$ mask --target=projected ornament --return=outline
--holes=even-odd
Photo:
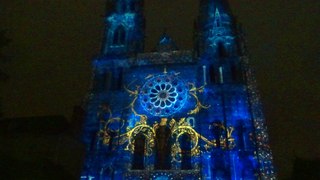
[[[186,85],[182,80],[172,73],[173,74],[164,74],[156,76],[148,80],[143,86],[140,92],[140,97],[139,97],[141,105],[146,111],[155,116],[165,117],[173,114],[179,111],[184,105],[187,99],[188,95],[188,89]]]

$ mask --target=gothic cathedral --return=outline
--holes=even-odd
[[[86,146],[86,156],[81,179],[118,180],[125,179],[158,180],[229,179],[236,180],[275,179],[276,175],[274,170],[271,151],[268,142],[268,136],[254,77],[248,63],[248,59],[243,32],[236,26],[228,4],[225,0],[200,0],[199,20],[195,29],[194,50],[179,50],[170,36],[165,33],[161,36],[154,52],[144,52],[145,23],[143,10],[144,6],[143,0],[107,0],[108,13],[105,18],[106,27],[102,50],[99,56],[92,61],[93,71],[92,85],[86,103],[86,117],[83,128],[83,140]]]

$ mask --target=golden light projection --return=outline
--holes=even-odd
[[[180,50],[172,38],[165,31],[161,36],[154,49],[150,52],[144,51],[145,31],[145,15],[144,11],[147,7],[142,0],[109,0],[106,5],[108,11],[104,18],[105,26],[102,49],[92,62],[92,80],[88,94],[83,105],[86,114],[83,129],[82,139],[86,146],[86,156],[83,170],[81,174],[82,179],[240,179],[276,179],[267,130],[255,78],[250,66],[244,32],[234,23],[234,17],[226,0],[219,0],[201,1],[199,8],[199,22],[195,28],[194,49]]]
[[[202,109],[206,109],[210,108],[210,105],[202,105],[197,95],[197,93],[203,93],[205,85],[202,86],[198,88],[193,84],[195,83],[189,83],[189,84],[191,87],[189,91],[189,94],[196,100],[196,104],[194,109],[190,110],[188,113],[189,115],[193,114],[197,114]]]
[[[197,132],[187,119],[187,115],[193,115],[198,114],[201,110],[210,108],[210,105],[203,105],[198,98],[198,93],[203,93],[206,86],[196,87],[194,83],[188,83],[188,96],[194,98],[195,102],[195,107],[187,112],[184,118],[177,120],[173,118],[162,117],[159,122],[156,121],[151,125],[146,114],[139,114],[136,110],[136,103],[142,92],[140,88],[141,86],[137,85],[135,90],[130,90],[126,85],[124,88],[128,94],[132,97],[132,101],[126,108],[131,110],[135,117],[139,117],[139,121],[131,128],[127,127],[126,132],[120,134],[120,130],[123,126],[125,121],[118,117],[112,117],[112,113],[109,107],[105,106],[101,106],[104,113],[109,113],[109,117],[106,119],[101,118],[101,123],[104,128],[98,133],[99,137],[102,139],[104,144],[109,144],[111,138],[117,139],[118,145],[125,145],[126,143],[125,149],[133,153],[134,149],[135,139],[138,134],[142,134],[146,138],[145,155],[150,156],[153,154],[155,146],[156,134],[157,129],[160,126],[169,126],[171,133],[172,146],[171,149],[172,161],[180,162],[182,151],[179,140],[183,135],[187,135],[190,139],[191,146],[190,153],[193,157],[200,155],[201,151],[199,146],[203,146],[205,151],[208,151],[212,148],[217,148],[217,140],[215,139],[210,140]],[[220,143],[219,148],[224,149],[233,149],[235,146],[235,141],[232,135],[234,128],[232,127],[226,127],[222,124],[212,124],[225,132],[225,134],[221,134],[219,138]],[[162,91],[161,87],[162,85],[164,91],[168,86],[159,80],[160,85],[154,86],[160,90],[154,92]],[[169,85],[169,91],[174,92],[176,86]],[[169,80],[165,79],[166,82],[172,81],[173,84],[177,80],[171,77]],[[116,124],[119,129],[112,128],[112,124]],[[167,72],[165,72],[163,76],[157,76],[160,77],[166,77]],[[151,75],[145,78],[151,78],[156,76]],[[155,81],[147,81],[153,83],[159,79],[155,79]],[[176,85],[178,91],[180,86]],[[171,102],[170,105],[175,103]],[[177,75],[180,73],[174,73]],[[201,140],[204,143],[200,143]]]
[[[200,153],[200,149],[199,140],[205,141],[204,147],[207,152],[210,148],[217,147],[216,139],[210,140],[203,136],[198,133],[186,120],[186,118],[181,118],[178,122],[174,119],[170,119],[169,126],[171,130],[171,137],[173,138],[172,153],[173,160],[178,161],[181,155],[181,150],[179,140],[180,136],[186,134],[190,137],[192,145],[191,152],[191,156],[198,156]],[[145,120],[141,119],[132,129],[127,129],[127,132],[116,136],[114,138],[119,140],[120,145],[127,143],[125,150],[131,151],[133,154],[135,138],[138,134],[143,134],[146,139],[146,146],[145,153],[148,157],[152,154],[155,143],[156,130],[161,123],[156,122],[151,126],[145,123]],[[228,133],[225,138],[222,134],[219,139],[220,143],[220,147],[223,149],[231,149],[235,148],[235,141],[232,135],[234,128],[230,127],[226,128],[226,127],[220,124],[213,124],[217,126]],[[99,137],[102,138],[104,144],[108,144],[111,137],[111,133],[120,131],[113,131],[107,128],[109,124],[110,124],[116,121],[120,121],[120,118],[111,118],[108,120],[103,122],[105,125],[103,130],[99,132]]]

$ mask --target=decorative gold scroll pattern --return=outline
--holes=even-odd
[[[98,131],[98,136],[102,138],[103,144],[109,144],[110,140],[111,140],[111,136],[113,136],[117,134],[119,134],[120,129],[123,128],[124,124],[124,120],[118,117],[112,117],[112,112],[108,104],[102,104],[101,106],[100,104],[101,112],[98,113],[99,121],[100,119],[100,124],[102,128]],[[109,126],[113,123],[120,123],[118,128],[116,129],[111,129]],[[105,114],[108,113],[109,115],[108,119],[106,121],[104,118],[104,114]]]
[[[186,118],[182,118],[178,121],[173,119],[169,122],[169,126],[171,130],[171,136],[173,139],[173,143],[171,151],[171,154],[173,158],[173,161],[179,162],[181,158],[182,152],[180,146],[179,139],[182,135],[187,134],[190,138],[192,146],[190,152],[192,157],[197,156],[201,153],[199,140],[201,140],[205,143],[204,146],[204,150],[208,151],[212,148],[217,148],[217,140],[215,139],[210,140],[203,136],[198,133],[186,120]],[[156,131],[159,126],[159,122],[155,122],[152,126],[148,125],[144,119],[140,119],[132,129],[127,129],[126,133],[115,136],[115,138],[119,139],[119,145],[127,144],[124,150],[130,151],[132,154],[134,151],[135,138],[138,134],[142,134],[146,139],[146,143],[145,154],[148,156],[152,155],[153,151],[155,145]],[[234,131],[233,127],[226,127],[221,124],[216,123],[212,125],[219,127],[226,132],[226,137],[222,135],[219,137],[221,149],[231,149],[235,148],[235,141],[232,135]],[[110,130],[105,128],[100,132],[100,136],[102,139],[104,144],[109,144],[110,137]],[[107,121],[107,124],[115,121],[121,118],[112,118]]]
[[[143,114],[138,114],[135,109],[135,104],[137,100],[138,99],[140,86],[136,86],[136,90],[132,90],[128,89],[125,85],[124,88],[129,94],[129,96],[133,96],[133,100],[132,101],[127,107],[128,109],[129,107],[134,114],[136,116],[140,117],[140,120],[146,121],[142,123],[146,123],[147,119],[147,116]]]
[[[205,85],[202,86],[198,88],[193,84],[195,83],[189,83],[190,87],[189,94],[196,100],[196,104],[194,109],[190,110],[188,113],[189,115],[193,114],[197,114],[199,113],[201,109],[206,109],[210,108],[210,105],[203,105],[200,101],[197,95],[197,93],[203,93],[204,91],[204,89]]]
[[[137,123],[137,125],[136,126],[125,133],[118,136],[120,139],[120,143],[121,145],[126,143],[127,142],[128,143],[125,149],[133,153],[134,151],[135,138],[138,134],[142,134],[146,139],[146,144],[145,153],[148,157],[149,156],[152,154],[155,143],[155,128],[148,125],[147,124]]]
[[[220,147],[223,149],[231,149],[235,148],[236,145],[235,140],[232,135],[232,134],[234,131],[234,127],[226,127],[221,123],[213,123],[213,127],[214,126],[221,128],[225,133],[226,131],[226,135],[221,134],[219,138],[220,142]]]
[[[122,145],[128,143],[125,149],[133,153],[134,149],[135,138],[138,134],[142,134],[146,139],[146,145],[145,154],[149,156],[152,154],[155,144],[156,129],[159,127],[159,123],[155,122],[151,127],[147,122],[148,118],[145,114],[139,114],[135,109],[135,104],[139,96],[140,86],[136,86],[136,90],[131,90],[125,85],[124,88],[133,99],[130,104],[126,108],[130,109],[134,115],[139,117],[140,121],[136,123],[133,128],[127,128],[125,134],[120,134],[120,129],[116,131],[111,130],[108,128],[109,124],[113,123],[117,121],[123,124],[120,128],[124,127],[123,126],[124,121],[120,118],[113,118],[111,110],[108,106],[102,108],[102,112],[106,113],[110,113],[109,120],[102,120],[101,118],[101,123],[104,123],[103,129],[99,131],[98,135],[102,138],[104,144],[109,144],[111,138],[111,134],[117,133],[116,134],[115,138],[119,139],[119,145]],[[179,143],[179,139],[183,134],[187,134],[190,138],[192,146],[191,151],[191,156],[198,156],[200,153],[200,149],[199,140],[205,141],[204,147],[206,151],[214,147],[217,147],[216,139],[209,140],[209,139],[199,134],[189,123],[184,120],[187,118],[182,118],[178,121],[172,118],[169,124],[171,131],[171,136],[174,138],[171,152],[174,161],[179,161],[182,151]],[[200,101],[198,97],[198,93],[203,93],[204,91],[205,85],[200,87],[196,87],[194,83],[189,83],[189,94],[196,100],[196,104],[194,109],[190,110],[187,114],[191,115],[198,114],[201,109],[206,109],[210,108],[210,105],[203,105]],[[221,135],[220,139],[220,147],[223,149],[233,149],[235,146],[235,142],[232,136],[234,129],[233,127],[226,127],[221,124],[212,124],[219,127],[226,132],[226,136]],[[146,79],[150,78],[154,76],[150,74],[146,78]]]

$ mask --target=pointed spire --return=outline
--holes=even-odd
[[[199,48],[200,52],[205,52],[214,55],[219,56],[219,49],[223,48],[228,49],[229,54],[234,54],[236,44],[235,39],[234,22],[233,18],[228,1],[226,0],[202,0],[200,6],[200,33]]]
[[[215,13],[214,19],[215,17],[214,22],[215,27],[220,27],[221,25],[221,18],[220,13],[218,8],[216,8]]]
[[[229,3],[227,0],[214,0],[212,1],[213,5],[214,10],[215,9],[219,9],[220,11],[228,14],[231,15],[231,11]]]
[[[178,50],[178,49],[175,43],[169,35],[167,35],[166,30],[166,28],[164,28],[164,31],[160,38],[158,43],[156,49],[158,52],[164,52]]]
[[[215,17],[220,17],[220,13],[218,8],[216,8],[215,13]]]

